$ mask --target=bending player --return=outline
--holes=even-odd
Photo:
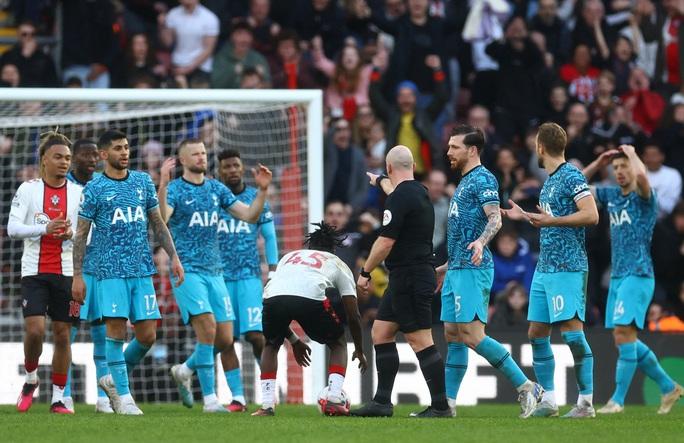
[[[174,293],[184,322],[192,325],[198,340],[195,350],[185,363],[171,367],[171,374],[178,386],[183,404],[192,408],[193,401],[191,387],[192,373],[197,370],[204,401],[204,412],[228,412],[219,402],[215,392],[215,353],[232,346],[234,314],[223,277],[223,269],[217,231],[221,207],[239,219],[252,223],[258,221],[264,206],[266,191],[272,179],[272,172],[262,165],[252,171],[259,190],[250,206],[238,200],[229,189],[217,180],[205,178],[207,159],[205,146],[200,139],[188,139],[181,142],[178,149],[178,158],[183,168],[183,175],[169,183],[170,173],[176,163],[175,159],[168,159],[163,164],[160,179],[160,207],[163,218],[167,222],[178,249],[178,253],[186,271],[185,282],[176,285]]]
[[[274,416],[278,351],[285,338],[293,337],[289,326],[292,321],[297,321],[310,338],[327,346],[330,352],[328,386],[329,392],[324,408],[325,415],[349,415],[349,411],[341,396],[347,362],[347,346],[343,325],[325,295],[325,289],[335,287],[341,295],[350,331],[355,347],[351,360],[358,359],[361,372],[365,371],[367,364],[363,351],[362,333],[354,279],[351,270],[334,254],[335,248],[341,245],[339,234],[334,227],[321,222],[313,225],[318,228],[306,237],[305,249],[289,252],[279,262],[275,274],[266,286],[264,293],[263,325],[266,342],[262,355],[261,372],[262,406],[252,416]],[[300,345],[295,351],[295,355],[302,350]],[[290,340],[299,343],[296,339]]]
[[[484,134],[480,129],[469,126],[458,126],[452,133],[447,154],[452,169],[457,170],[462,178],[451,201],[449,212],[447,237],[449,257],[447,262],[436,269],[439,280],[443,279],[441,320],[444,321],[445,335],[448,347],[445,369],[445,383],[449,407],[455,408],[458,390],[467,369],[469,347],[486,359],[492,366],[500,370],[518,391],[521,409],[520,418],[527,418],[534,412],[543,392],[542,387],[528,379],[506,349],[498,342],[485,333],[489,300],[494,274],[494,266],[488,244],[501,227],[501,216],[497,180],[491,172],[481,165],[480,155],[485,143]]]
[[[21,287],[24,322],[24,349],[26,377],[17,405],[18,412],[26,412],[31,407],[34,393],[39,384],[37,372],[45,334],[45,314],[51,318],[54,350],[52,362],[52,396],[50,412],[60,414],[73,414],[65,405],[63,396],[71,359],[69,333],[72,323],[78,321],[79,305],[71,300],[70,290],[73,271],[72,248],[70,240],[73,236],[72,225],[77,222],[78,204],[83,189],[65,179],[71,162],[70,142],[65,136],[51,130],[41,138],[39,149],[40,178],[21,183],[12,201],[7,230],[10,238],[23,240]]]
[[[611,253],[611,278],[606,310],[605,328],[611,328],[619,354],[616,370],[616,385],[614,393],[606,405],[596,412],[610,414],[623,412],[625,399],[637,366],[658,384],[662,394],[659,414],[667,414],[684,393],[684,389],[674,381],[663,369],[652,351],[642,342],[638,340],[638,330],[643,329],[645,317],[653,296],[655,284],[651,254],[651,240],[657,216],[657,201],[648,179],[645,166],[637,155],[633,146],[623,145],[617,150],[606,151],[582,171],[588,180],[597,172],[612,163],[618,186],[590,187],[598,202],[607,209],[610,219]]]
[[[566,132],[556,123],[545,123],[540,126],[536,139],[536,150],[539,157],[539,165],[549,173],[549,177],[543,185],[539,200],[539,213],[527,213],[511,201],[512,209],[502,211],[510,218],[527,220],[532,226],[540,228],[540,252],[531,287],[528,313],[529,327],[528,334],[532,344],[533,356],[533,365],[537,379],[546,392],[533,415],[542,417],[557,416],[559,412],[554,395],[554,379],[555,363],[550,342],[550,336],[554,325],[559,325],[562,338],[572,352],[579,393],[577,404],[563,418],[588,418],[596,416],[593,406],[593,356],[583,331],[586,303],[586,282],[588,269],[584,227],[598,224],[598,211],[585,178],[578,169],[565,161]]]
[[[105,166],[103,175],[90,181],[84,190],[76,236],[74,242],[74,278],[71,297],[82,303],[87,292],[83,274],[83,266],[87,240],[92,225],[92,253],[98,257],[97,286],[106,327],[105,352],[110,374],[99,379],[99,384],[109,396],[115,413],[126,415],[142,415],[130,392],[129,373],[144,357],[156,340],[156,321],[161,318],[151,277],[156,272],[153,262],[148,237],[148,226],[152,227],[158,241],[170,257],[172,272],[178,285],[183,283],[184,272],[170,234],[160,215],[158,199],[154,185],[148,174],[129,170],[129,146],[125,133],[109,129],[97,141]],[[135,337],[123,353],[128,319],[135,326]]]
[[[109,374],[105,353],[105,344],[106,328],[102,320],[101,309],[96,289],[97,280],[95,276],[97,267],[96,256],[92,253],[92,249],[89,245],[86,249],[83,268],[83,276],[86,286],[86,295],[84,303],[80,310],[80,321],[89,321],[91,337],[93,342],[93,358],[96,370],[96,381]],[[95,142],[85,139],[79,139],[73,145],[72,169],[67,175],[67,179],[83,187],[94,178],[102,174],[95,172],[99,158],[99,152]],[[97,386],[98,396],[96,403],[95,411],[101,413],[114,413],[110,401],[103,389]],[[71,375],[72,369],[70,365],[68,375],[68,379],[64,394],[64,402],[67,408],[73,410],[73,400],[71,394],[72,380]],[[73,325],[71,331],[71,344],[75,341],[79,326]]]
[[[275,227],[269,205],[266,203],[257,223],[248,223],[235,218],[228,211],[222,211],[218,227],[219,240],[223,266],[223,274],[236,318],[233,323],[235,339],[243,336],[251,345],[255,358],[259,363],[265,340],[262,330],[263,290],[261,274],[261,262],[257,245],[259,233],[264,239],[266,260],[269,267],[269,279],[278,264],[278,248]],[[218,154],[220,180],[229,187],[238,200],[248,205],[254,201],[258,193],[256,188],[246,185],[243,180],[244,169],[239,151],[227,150]],[[246,412],[246,404],[239,362],[233,344],[220,353],[227,383],[234,398],[228,408],[232,412]]]

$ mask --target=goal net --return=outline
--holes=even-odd
[[[130,168],[148,172],[157,183],[162,159],[174,154],[178,141],[195,136],[204,141],[209,157],[209,173],[217,176],[217,155],[223,148],[240,150],[246,171],[244,180],[251,185],[252,178],[249,168],[260,162],[275,172],[268,199],[274,212],[280,254],[299,248],[311,222],[319,221],[323,214],[322,105],[320,91],[112,90],[34,89],[5,89],[0,107],[0,159],[2,170],[2,202],[0,206],[2,251],[0,281],[0,379],[0,403],[14,403],[23,382],[23,321],[21,311],[20,278],[22,242],[8,239],[6,229],[11,199],[20,183],[38,176],[37,153],[39,134],[56,127],[74,142],[81,138],[96,140],[105,129],[116,128],[127,134],[131,150]],[[192,328],[182,324],[168,278],[167,264],[162,264],[155,279],[159,306],[163,317],[159,324],[157,342],[133,373],[131,381],[132,392],[140,402],[178,401],[176,388],[169,375],[169,368],[189,356],[196,342]],[[278,385],[281,402],[313,402],[316,393],[325,383],[324,350],[314,346],[314,365],[303,370],[295,364],[288,346],[283,348],[279,357]],[[72,394],[75,402],[95,403],[96,382],[88,324],[82,324],[73,347]],[[239,341],[236,348],[243,372],[247,401],[259,401],[259,371],[249,344]],[[40,361],[39,378],[49,381],[52,353],[49,332]],[[217,358],[217,383],[219,398],[225,403],[232,398]],[[39,400],[48,401],[50,393],[46,388],[39,390]],[[164,263],[163,251],[157,251],[154,261]],[[195,394],[199,399],[199,385],[194,382]]]

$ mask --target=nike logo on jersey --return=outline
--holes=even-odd
[[[157,312],[155,311],[147,311],[146,314],[148,316],[154,315]]]
[[[187,205],[193,204],[192,203],[196,200],[192,199],[190,200],[186,200],[185,203]]]
[[[116,196],[116,193],[115,195],[108,196],[107,195],[106,200],[109,201],[113,200]]]

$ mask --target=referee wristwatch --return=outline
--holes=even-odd
[[[376,177],[375,182],[375,186],[381,189],[382,189],[381,182],[382,184],[382,181],[390,178],[385,174],[384,173]]]
[[[359,276],[360,275],[365,278],[369,280],[371,280],[371,276],[370,272],[365,271],[363,267],[362,267],[359,272]]]

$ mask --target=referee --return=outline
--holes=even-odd
[[[359,409],[351,411],[351,415],[368,417],[393,416],[391,395],[396,375],[399,368],[399,357],[396,345],[396,334],[401,330],[417,357],[432,398],[431,406],[419,413],[412,413],[410,417],[449,417],[454,416],[446,401],[443,359],[433,343],[431,328],[431,301],[436,288],[436,281],[433,259],[432,240],[435,221],[434,210],[425,187],[414,179],[413,172],[415,164],[410,149],[400,145],[389,150],[386,159],[387,176],[377,176],[368,172],[372,185],[381,187],[388,196],[383,215],[382,229],[358,278],[357,287],[362,293],[367,293],[370,281],[370,272],[384,260],[389,272],[389,284],[382,299],[372,331],[378,377],[377,391],[372,401]]]

